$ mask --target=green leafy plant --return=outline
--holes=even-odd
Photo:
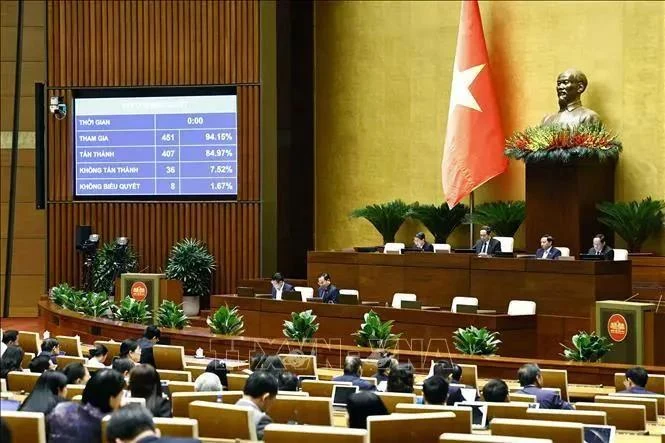
[[[157,324],[162,327],[178,329],[182,329],[190,324],[190,319],[185,315],[181,305],[179,305],[174,302],[169,300],[164,300],[160,306],[157,315]]]
[[[111,292],[114,284],[114,278],[118,277],[123,273],[132,272],[136,272],[138,268],[138,257],[133,248],[129,245],[120,248],[113,242],[104,244],[98,251],[93,262],[92,288],[94,292]]]
[[[404,222],[411,214],[412,206],[400,200],[395,201],[379,204],[369,205],[363,208],[359,208],[352,211],[350,215],[353,218],[364,218],[371,223],[382,236],[384,244],[394,242],[396,233]]]
[[[606,130],[602,123],[585,123],[572,128],[561,125],[544,125],[528,128],[523,131],[516,132],[506,140],[505,153],[508,157],[525,161],[526,163],[544,161],[568,162],[574,159],[592,158],[602,161],[617,158],[622,150],[622,145],[615,135]]]
[[[112,311],[115,318],[121,321],[142,324],[148,323],[152,316],[145,301],[138,301],[128,296],[121,300],[120,305],[112,305]]]
[[[433,205],[420,205],[417,203],[412,206],[412,213],[411,217],[422,222],[429,231],[434,235],[436,243],[446,243],[448,237],[458,226],[462,224],[469,209],[464,204],[459,204],[450,209],[445,202],[439,206]]]
[[[564,349],[562,355],[565,359],[570,361],[591,362],[595,362],[599,360],[612,349],[613,345],[607,338],[596,335],[595,332],[588,333],[581,330],[578,334],[573,335],[572,340],[572,349],[562,344],[561,345]]]
[[[472,222],[475,224],[491,226],[496,236],[513,237],[525,219],[526,213],[525,201],[495,201],[481,204],[475,207],[472,214],[467,217],[467,223]]]
[[[83,313],[83,314],[95,317],[101,317],[111,309],[112,304],[106,292],[97,293],[95,292],[90,292],[83,295],[82,311],[77,311]]]
[[[78,302],[74,300],[81,297],[82,292],[70,286],[66,283],[62,283],[52,288],[49,295],[50,300],[57,305],[65,309],[70,309],[71,306]]]
[[[634,252],[640,252],[642,246],[649,237],[662,229],[665,218],[665,201],[661,200],[652,200],[650,196],[639,202],[635,201],[627,202],[604,202],[596,205],[602,215],[597,219],[602,223],[607,226],[623,239],[627,242],[629,251]]]
[[[284,325],[283,334],[291,340],[301,342],[309,342],[312,338],[319,328],[319,324],[315,322],[317,317],[318,316],[312,314],[312,310],[308,310],[297,313],[293,311],[291,314],[291,320],[284,321]]]
[[[204,243],[195,239],[187,238],[173,245],[170,253],[165,271],[167,278],[182,281],[184,295],[189,296],[205,296],[210,294],[212,277],[213,273],[216,268],[215,260],[208,250]]]
[[[229,308],[228,305],[220,307],[213,315],[212,317],[208,317],[207,323],[213,333],[234,336],[241,335],[244,331],[244,325],[243,316],[239,314],[238,307]]]
[[[485,328],[477,328],[471,325],[470,327],[457,329],[453,334],[453,340],[455,348],[463,354],[474,355],[492,355],[497,353],[498,345],[502,342],[498,338],[499,332],[491,332]]]
[[[398,341],[402,334],[392,334],[393,320],[382,322],[378,314],[373,311],[364,314],[364,323],[361,324],[360,330],[353,334],[356,338],[356,342],[358,346],[385,349],[389,349],[393,348],[397,345]]]

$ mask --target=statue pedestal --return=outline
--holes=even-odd
[[[590,160],[573,160],[569,163],[544,162],[526,163],[526,249],[531,252],[540,247],[540,237],[547,233],[554,237],[554,246],[562,246],[570,248],[571,256],[575,256],[581,252],[586,252],[592,245],[593,236],[599,233],[605,234],[608,245],[614,246],[614,234],[597,220],[599,213],[594,205],[603,201],[614,201],[614,179],[615,161],[600,162],[594,159]]]

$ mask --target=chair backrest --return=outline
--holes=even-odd
[[[442,434],[439,440],[440,442],[451,443],[464,443],[468,442],[491,443],[552,443],[552,440],[548,439],[530,438],[524,438],[508,436],[483,435],[475,434],[471,434],[449,433],[447,432]]]
[[[267,443],[290,443],[300,441],[308,442],[315,441],[321,443],[367,443],[367,430],[322,426],[300,425],[274,424],[270,424],[265,428],[263,441]]]
[[[205,372],[206,372],[206,367],[204,366],[185,366],[183,370],[191,373],[191,378],[192,380],[196,380],[196,378]]]
[[[404,301],[414,301],[418,300],[416,294],[410,293],[395,293],[393,296],[392,303],[392,307],[395,308],[401,308],[401,302]]]
[[[434,412],[432,413],[410,414],[395,414],[384,416],[371,416],[367,418],[368,439],[369,443],[398,442],[402,441],[407,442],[430,443],[434,443],[438,442],[439,436],[450,428],[455,417],[454,413],[450,412]]]
[[[174,370],[180,371],[184,370],[185,365],[184,361],[185,353],[183,346],[155,345],[153,347],[153,354],[156,366],[157,369]]]
[[[157,369],[157,373],[158,372],[162,381],[179,381],[190,382],[192,381],[191,377],[191,373],[188,371],[169,370],[161,369]]]
[[[19,392],[23,391],[27,393],[31,392],[36,382],[42,374],[38,373],[34,373],[18,371],[10,371],[7,376],[7,387],[8,391]]]
[[[474,387],[478,390],[478,374],[477,365],[469,364],[457,364],[462,370],[462,377],[461,381],[466,385]]]
[[[27,331],[19,331],[18,338],[20,347],[27,353],[29,352],[38,355],[41,351],[41,339],[39,333]]]
[[[17,442],[46,443],[45,417],[43,413],[12,411],[2,411],[2,418],[8,427],[13,437],[13,441]]]
[[[297,286],[293,288],[295,289],[293,290],[300,292],[301,294],[302,301],[304,302],[309,298],[313,298],[314,296],[314,289],[310,287],[305,287]]]
[[[450,253],[452,249],[450,244],[443,243],[443,244],[438,243],[434,243],[433,245],[433,249],[435,253],[442,252],[446,253]]]
[[[331,398],[334,385],[346,385],[350,386],[353,384],[350,382],[336,382],[332,381],[310,380],[303,380],[301,384],[301,390],[308,393],[312,397],[324,397]]]
[[[478,299],[474,297],[457,296],[453,298],[452,303],[451,312],[457,313],[457,305],[461,304],[462,305],[471,305],[478,306]]]
[[[527,419],[527,411],[529,404],[520,402],[504,402],[506,403],[498,402],[487,402],[488,407],[487,410],[487,423],[496,418],[525,419]]]
[[[581,423],[591,425],[607,425],[607,416],[605,412],[601,411],[565,410],[543,409],[527,409],[527,418],[530,419],[554,421],[570,422]]]
[[[2,378],[4,379],[0,379],[0,392],[7,392],[7,390],[6,379]]]
[[[534,301],[522,300],[510,300],[508,308],[508,315],[536,315],[536,304]]]
[[[415,403],[416,399],[416,395],[414,394],[403,393],[381,392],[377,392],[384,404],[389,413],[394,413],[396,409],[397,404],[404,403]]]
[[[354,296],[359,297],[359,291],[355,289],[340,289],[339,292],[340,295]]]
[[[198,438],[199,434],[198,427],[198,421],[190,418],[168,418],[154,417],[153,420],[156,428],[160,430],[162,437],[183,438]]]
[[[368,376],[372,376],[376,374],[378,371],[378,360],[374,359],[361,359],[362,369],[364,374]]]
[[[554,422],[555,421],[507,419],[497,418],[490,423],[491,435],[498,435],[520,437],[543,438],[551,439],[553,443],[583,443],[584,428],[582,423]]]
[[[168,381],[168,388],[170,393],[181,392],[195,392],[195,383],[193,382]]]
[[[87,364],[88,359],[83,357],[76,357],[64,355],[60,355],[56,357],[56,361],[57,369],[62,369],[71,363],[80,363],[84,365]]]
[[[278,390],[278,395],[288,396],[303,397],[310,397],[309,393],[301,391],[286,391]]]
[[[219,392],[178,392],[172,393],[171,398],[173,414],[174,417],[187,417],[190,403],[197,400],[211,402],[217,402],[218,397],[222,395],[222,402],[224,402],[224,395],[229,391]]]
[[[285,354],[279,354],[279,356],[284,365],[286,370],[296,375],[317,375],[317,359],[315,355]]]
[[[537,396],[533,395],[518,393],[510,393],[509,397],[511,402],[518,402],[535,403],[536,401],[536,397]]]
[[[593,402],[600,403],[608,403],[632,405],[644,405],[646,410],[646,421],[656,422],[658,419],[658,406],[657,399],[653,398],[644,398],[637,395],[632,397],[626,396],[610,396],[596,395]]]
[[[24,352],[24,354],[21,365],[22,368],[28,368],[31,361],[35,358],[36,354],[34,353],[28,352]]]
[[[500,242],[501,246],[501,252],[513,252],[514,244],[514,238],[512,237],[502,237],[496,236],[498,237],[493,237]]]
[[[249,407],[207,402],[203,401],[195,401],[189,404],[189,417],[198,421],[199,427],[199,435],[203,438],[234,438],[252,440],[257,440],[256,435],[256,428],[252,416],[253,410]]]
[[[575,404],[576,410],[581,410],[602,411],[606,412],[607,418],[607,424],[611,426],[616,426],[617,430],[628,431],[645,431],[647,426],[646,421],[646,407],[643,405],[635,405],[604,403],[599,403],[579,402]]]
[[[330,397],[308,397],[286,396],[278,394],[273,403],[270,409],[269,414],[273,422],[286,424],[290,423],[311,425],[332,426],[333,422],[333,418],[332,401]]]
[[[65,353],[65,355],[75,357],[83,357],[80,338],[79,336],[62,336],[60,335],[55,337],[59,345],[60,351]]]
[[[665,415],[665,395],[653,394],[642,394],[636,395],[638,394],[622,393],[611,393],[610,396],[615,397],[628,397],[643,398],[656,399],[657,405],[658,415]]]
[[[542,386],[545,388],[556,388],[560,389],[561,398],[566,401],[569,401],[568,386],[567,374],[567,370],[549,369],[540,369],[543,381]]]
[[[242,391],[250,375],[244,374],[227,374],[228,388],[229,390],[233,391],[237,390]]]
[[[396,413],[406,414],[440,412],[452,412],[456,415],[447,431],[451,432],[470,434],[472,431],[472,408],[464,406],[430,405],[404,403],[396,404]]]
[[[656,394],[665,395],[665,375],[661,374],[649,374],[647,382],[645,389]],[[625,379],[625,373],[614,373],[615,388],[617,392],[625,390],[625,387],[623,383]]]
[[[402,250],[402,249],[406,248],[404,243],[386,243],[384,246],[384,254],[401,254]]]
[[[628,260],[628,250],[626,249],[614,249],[614,261],[623,261]]]
[[[102,344],[107,348],[108,352],[105,364],[110,364],[115,357],[119,356],[120,352],[120,347],[121,343],[114,341],[108,341],[98,340],[93,343],[96,344]]]
[[[83,391],[85,388],[85,384],[68,384],[67,387],[67,392],[65,398],[69,400],[78,395],[82,395]]]
[[[561,256],[564,257],[569,257],[570,255],[570,249],[567,247],[556,246],[557,249],[561,252]]]

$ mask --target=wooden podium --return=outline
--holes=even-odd
[[[592,238],[599,233],[605,234],[608,244],[613,245],[613,234],[597,220],[599,214],[595,204],[605,201],[614,201],[614,176],[615,160],[601,162],[595,159],[574,160],[569,163],[551,162],[526,163],[526,248],[530,251],[540,247],[540,238],[545,234],[551,234],[555,240],[554,246],[564,246],[570,248],[571,256],[575,256],[581,252],[586,252],[592,245]]]
[[[608,338],[610,342],[614,345],[612,349],[602,360],[606,363],[619,363],[643,365],[655,365],[656,349],[662,345],[660,337],[656,343],[654,315],[656,304],[618,301],[597,301],[595,309],[595,328],[597,335]]]
[[[140,301],[145,300],[150,311],[155,312],[159,309],[161,302],[165,300],[169,300],[178,304],[182,304],[182,295],[183,291],[181,282],[177,280],[168,280],[164,274],[136,273],[123,273],[120,278],[119,290],[115,290],[115,302],[119,303],[124,297],[128,296]]]

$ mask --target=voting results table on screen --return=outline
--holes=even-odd
[[[147,196],[172,197],[193,195],[237,197],[237,112],[235,95],[201,96],[110,98],[83,98],[75,100],[75,192],[78,197],[118,197]]]

